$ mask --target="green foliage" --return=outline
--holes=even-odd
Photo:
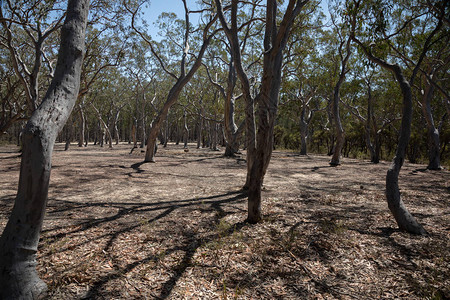
[[[438,13],[431,14],[428,7],[419,1],[394,1],[378,0],[362,1],[358,7],[354,0],[342,1],[337,0],[329,2],[330,21],[322,11],[318,1],[310,1],[295,21],[284,56],[283,75],[274,139],[276,147],[298,151],[301,143],[300,122],[308,121],[308,152],[330,153],[334,142],[334,124],[329,115],[334,86],[340,71],[339,45],[351,31],[350,20],[356,15],[355,34],[376,56],[399,65],[409,77],[429,34],[436,26]],[[118,113],[118,128],[121,140],[131,140],[133,125],[139,133],[147,132],[157,112],[161,107],[176,79],[162,70],[161,61],[173,75],[179,75],[186,24],[183,16],[179,17],[168,8],[157,20],[145,20],[145,15],[138,14],[140,29],[156,26],[162,38],[157,41],[151,40],[161,62],[151,53],[149,45],[136,33],[130,30],[130,14],[121,1],[98,0],[93,5],[86,40],[86,54],[80,88],[88,90],[78,101],[70,122],[76,137],[80,129],[78,108],[83,107],[87,124],[86,130],[91,140],[98,137],[98,117],[89,103],[98,108],[102,118],[112,129],[114,116]],[[391,159],[395,152],[402,111],[402,95],[393,75],[369,61],[359,47],[352,43],[353,54],[349,62],[346,79],[341,88],[341,115],[347,141],[345,154],[354,157],[369,158],[365,137],[368,109],[369,85],[371,90],[372,103],[369,129],[372,143],[380,141],[381,159]],[[169,131],[175,134],[186,110],[187,122],[191,134],[202,120],[222,122],[224,114],[224,99],[210,82],[205,68],[201,67],[180,95],[179,105],[174,106],[169,114]],[[238,24],[243,26],[238,35],[242,42],[242,58],[253,87],[257,89],[261,78],[264,7],[247,2],[239,3]],[[14,71],[9,51],[0,46],[0,90],[2,101],[0,115],[3,122],[26,106],[23,87]],[[446,59],[449,42],[449,27],[444,25],[433,38],[420,70],[435,70],[434,77],[443,91],[448,91]],[[219,30],[212,40],[203,61],[213,79],[222,86],[226,86],[228,77],[229,49],[223,32]],[[43,28],[60,16],[58,9],[65,5],[65,1],[14,1],[16,7],[28,12],[28,22]],[[450,167],[450,130],[444,96],[437,88],[430,103],[436,128],[442,123],[440,135],[442,164]],[[428,141],[421,105],[415,105],[411,141],[408,154],[411,159],[423,163],[427,162]],[[42,95],[50,81],[49,75],[56,56],[59,36],[56,31],[46,39],[44,47],[47,60],[43,60],[39,78],[39,89]],[[30,67],[34,62],[32,43],[24,28],[13,22],[11,29],[14,36],[13,44],[25,65]],[[191,64],[202,41],[201,30],[205,24],[190,24],[189,45],[193,51],[187,57],[187,68]],[[245,105],[239,96],[241,84],[238,79],[233,93],[236,98],[235,119],[237,126],[243,122]],[[422,71],[417,76],[413,89],[415,103],[422,100],[422,92],[427,86],[427,78]],[[13,141],[22,124],[18,123],[7,132],[3,140]],[[203,2],[203,21],[210,16],[210,2]],[[130,10],[136,9],[141,3],[134,1],[125,1]],[[4,15],[9,18],[13,12],[5,8]],[[212,27],[217,29],[221,26],[216,24]]]

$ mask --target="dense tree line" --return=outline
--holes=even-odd
[[[78,147],[112,147],[120,142],[130,143],[130,153],[137,147],[146,148],[145,162],[155,162],[157,139],[164,146],[169,141],[180,143],[196,142],[196,147],[222,148],[226,156],[234,156],[246,149],[247,179],[242,185],[248,192],[248,221],[255,224],[261,220],[261,187],[274,148],[292,149],[305,155],[311,152],[330,155],[330,166],[341,165],[341,156],[367,158],[374,163],[384,160],[394,161],[387,174],[386,190],[389,206],[401,229],[420,234],[427,233],[408,212],[400,198],[398,176],[404,160],[427,163],[429,169],[438,170],[450,162],[450,141],[448,80],[449,48],[449,4],[443,1],[332,0],[324,12],[318,0],[262,1],[204,1],[197,7],[184,0],[185,15],[180,19],[172,12],[163,13],[157,20],[145,20],[142,1],[70,1],[67,10],[65,1],[0,1],[0,97],[0,139],[4,141],[23,145],[21,181],[14,211],[1,239],[3,269],[14,269],[16,277],[3,281],[11,293],[23,291],[34,298],[45,288],[35,273],[34,260],[46,199],[53,142],[66,142],[66,150],[74,141]],[[40,211],[28,224],[17,225],[27,210]],[[161,39],[148,35],[148,26],[159,26]],[[41,171],[32,170],[30,160],[40,161]],[[20,233],[23,244],[13,242],[14,231]],[[17,277],[26,278],[15,285],[11,282]],[[192,23],[193,16],[199,16],[198,23]]]
[[[401,109],[401,92],[391,79],[392,75],[371,61],[350,37],[349,19],[341,17],[347,13],[344,3],[329,2],[330,17],[325,16],[317,2],[309,2],[293,26],[293,32],[287,43],[286,58],[283,64],[279,111],[274,129],[275,147],[293,150],[306,154],[310,152],[332,155],[332,163],[339,164],[339,156],[369,158],[372,162],[393,159],[399,134]],[[119,2],[114,4],[98,2],[91,23],[96,21],[102,25],[88,27],[86,42],[88,48],[82,72],[82,85],[75,110],[58,139],[62,142],[77,142],[79,146],[113,144],[123,141],[146,146],[154,122],[179,74],[177,58],[185,56],[183,63],[189,68],[198,57],[204,24],[190,24],[186,31],[185,21],[172,13],[163,13],[155,24],[163,33],[162,39],[158,41],[147,35],[144,23],[136,21],[135,30],[131,28],[132,19],[138,19],[139,7],[130,3],[124,8]],[[165,136],[172,141],[181,141],[184,135],[184,113],[189,141],[205,145],[217,143],[229,146],[234,143],[232,152],[244,147],[246,132],[243,125],[245,106],[229,44],[217,21],[211,31],[218,31],[205,51],[201,66],[193,73],[188,86],[181,88],[175,105],[160,118],[151,138],[159,137],[163,145]],[[57,33],[63,17],[50,11],[59,11],[62,2],[47,6],[39,13],[52,15],[38,26],[20,16],[26,12],[5,2],[3,11],[12,15],[3,18],[2,45],[0,49],[2,63],[1,139],[10,142],[19,142],[19,135],[26,121],[39,103],[52,75],[56,57]],[[407,147],[407,157],[410,162],[428,163],[433,170],[449,162],[448,81],[445,77],[448,66],[448,20],[441,16],[441,24],[419,68],[417,80],[412,89],[413,97],[412,143]],[[409,73],[425,37],[439,20],[439,3],[428,3],[385,5],[380,2],[378,7],[362,16],[358,22],[381,22],[377,32],[365,32],[368,47],[376,47],[381,56],[394,58]],[[261,83],[259,77],[262,70],[261,43],[263,36],[261,3],[239,7],[239,34],[243,38],[242,57],[253,93]],[[114,25],[101,20],[104,12],[116,16]],[[202,7],[204,13],[212,7]],[[20,23],[30,22],[29,28]],[[376,15],[385,13],[384,19]],[[34,16],[31,10],[26,16]],[[177,43],[184,38],[184,44]]]

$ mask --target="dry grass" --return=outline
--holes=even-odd
[[[341,167],[330,168],[326,156],[298,156],[291,153],[275,151],[264,185],[263,202],[264,221],[256,225],[246,224],[246,198],[240,191],[246,172],[245,161],[222,157],[222,152],[191,148],[186,154],[180,146],[173,145],[159,150],[156,164],[142,164],[143,154],[138,151],[129,156],[129,145],[121,145],[111,150],[92,146],[85,148],[72,147],[69,151],[62,151],[64,145],[57,145],[54,158],[48,208],[39,249],[39,273],[49,286],[51,299],[379,299],[450,299],[450,222],[449,171],[426,171],[422,165],[407,165],[402,169],[400,183],[406,205],[431,234],[421,237],[399,232],[387,208],[384,195],[384,178],[389,163],[373,165],[365,161],[344,159]],[[4,227],[16,193],[19,167],[19,159],[14,147],[0,147],[0,169],[2,173],[0,184],[0,230]]]

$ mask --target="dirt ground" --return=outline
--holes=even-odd
[[[414,236],[398,231],[388,210],[384,194],[384,179],[389,163],[374,165],[367,161],[344,159],[342,166],[330,168],[328,156],[299,156],[294,153],[275,151],[265,180],[263,196],[264,221],[256,226],[246,223],[246,198],[240,189],[246,177],[245,156],[231,159],[222,157],[223,152],[197,149],[192,144],[189,152],[184,152],[181,145],[172,144],[165,148],[159,147],[155,164],[142,164],[144,154],[139,149],[130,155],[130,145],[122,144],[110,149],[91,145],[85,149],[71,145],[70,151],[63,151],[63,144],[55,147],[47,213],[40,242],[38,258],[40,275],[49,287],[49,299],[354,299],[450,299],[450,171],[426,171],[424,165],[406,164],[401,171],[400,184],[405,204],[429,232],[429,236]],[[4,229],[17,189],[20,159],[16,147],[1,146],[0,151],[0,230]]]

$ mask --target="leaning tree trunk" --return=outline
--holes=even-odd
[[[426,234],[426,231],[409,212],[405,206],[402,200],[398,184],[399,174],[404,161],[408,144],[410,138],[413,106],[412,105],[412,94],[410,84],[404,76],[399,66],[391,64],[372,55],[370,51],[353,35],[353,40],[358,44],[369,59],[373,62],[384,68],[393,72],[396,79],[400,86],[403,98],[403,108],[400,135],[398,141],[397,148],[395,156],[386,176],[386,195],[388,206],[396,221],[400,229],[415,234]]]
[[[61,43],[54,78],[39,108],[35,111],[27,124],[23,134],[23,149],[18,190],[13,209],[11,215],[0,239],[0,299],[36,299],[44,296],[47,288],[45,283],[38,276],[36,269],[36,253],[47,201],[51,166],[51,158],[54,144],[57,136],[67,120],[74,106],[79,91],[81,67],[83,56],[85,31],[89,4],[89,0],[69,0],[66,19],[61,31]]]
[[[179,95],[184,87],[191,79],[195,73],[201,65],[201,61],[204,53],[212,37],[211,36],[204,40],[202,47],[198,55],[194,64],[186,75],[184,75],[184,66],[183,69],[183,73],[171,89],[162,108],[153,122],[149,135],[148,135],[146,152],[144,162],[155,162],[154,156],[155,154],[156,141],[158,133],[164,121],[167,117],[169,110],[173,104],[175,104],[178,99]]]
[[[207,33],[216,20],[216,17],[210,19],[209,23],[205,27],[203,33],[203,43],[190,70],[186,74],[185,69],[185,62],[189,48],[188,40],[189,30],[186,31],[185,36],[185,45],[186,47],[183,53],[181,61],[181,73],[176,82],[170,90],[162,109],[161,109],[152,125],[147,141],[147,147],[144,162],[155,162],[154,156],[155,154],[157,136],[162,124],[167,117],[170,108],[178,99],[179,95],[184,87],[192,78],[202,64],[202,58],[215,32],[208,36]],[[186,13],[186,24],[189,24],[187,9],[185,5]],[[188,25],[185,29],[189,29]]]
[[[148,136],[146,152],[144,162],[155,162],[154,158],[157,139],[157,136],[160,130],[161,126],[167,117],[170,108],[177,100],[182,89],[187,82],[188,81],[184,82],[184,80],[179,80],[171,89],[164,105],[153,122]]]
[[[398,182],[399,173],[404,161],[407,147],[410,137],[412,118],[413,105],[412,104],[412,94],[410,85],[402,73],[401,69],[397,66],[392,67],[396,78],[401,88],[403,99],[403,112],[400,135],[397,148],[396,154],[386,176],[386,193],[388,206],[395,218],[400,229],[415,234],[426,234],[425,230],[415,219],[409,212],[403,203],[400,192]]]
[[[397,65],[390,64],[383,60],[374,56],[352,33],[352,39],[360,46],[367,57],[373,62],[384,68],[393,72],[400,86],[403,98],[403,111],[400,134],[397,147],[396,154],[386,176],[386,193],[388,206],[394,217],[400,229],[415,234],[426,234],[426,231],[409,212],[403,203],[400,192],[398,182],[399,173],[404,161],[407,148],[410,137],[413,107],[412,102],[412,94],[411,87],[418,72],[421,64],[432,43],[432,38],[440,29],[443,23],[445,11],[441,10],[438,23],[435,28],[428,36],[424,44],[418,60],[416,63],[409,81],[405,78],[400,67]],[[355,22],[351,25],[354,29]]]

